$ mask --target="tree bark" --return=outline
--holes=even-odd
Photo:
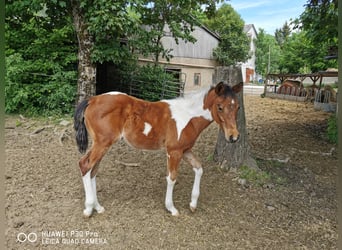
[[[244,107],[243,96],[243,90],[237,94],[237,95],[240,106],[238,113],[237,120],[238,129],[240,133],[240,137],[238,141],[234,143],[230,143],[226,141],[223,131],[219,131],[218,137],[214,153],[214,160],[218,162],[222,168],[227,169],[234,168],[238,168],[242,166],[247,166],[253,168],[257,168],[256,161],[251,157],[250,150],[248,142],[248,137],[246,125],[245,111]],[[241,82],[242,82],[242,76],[241,67],[234,67],[217,67],[215,71],[215,82],[219,82],[222,81],[232,86]]]
[[[72,8],[73,21],[78,41],[78,64],[77,97],[77,103],[79,103],[83,100],[87,98],[96,94],[96,64],[92,63],[91,58],[91,51],[93,47],[94,43],[93,37],[89,32],[87,23],[84,12],[80,6],[80,2],[76,0],[71,0]]]

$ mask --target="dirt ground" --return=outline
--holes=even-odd
[[[164,152],[151,152],[137,151],[121,143],[114,145],[102,161],[97,180],[99,201],[106,209],[104,214],[94,214],[89,220],[82,217],[84,193],[77,162],[80,157],[75,144],[71,118],[60,120],[52,119],[29,119],[18,116],[7,116],[5,126],[6,168],[5,172],[6,200],[5,205],[8,227],[6,233],[6,247],[10,249],[201,249],[337,249],[337,206],[336,195],[337,159],[335,145],[328,143],[325,134],[326,124],[329,114],[313,110],[313,105],[245,95],[245,106],[250,145],[253,156],[257,159],[260,168],[272,178],[261,185],[249,180],[246,185],[242,185],[237,171],[223,171],[212,159],[218,131],[215,123],[203,132],[194,149],[202,161],[204,169],[201,185],[201,192],[197,211],[193,214],[188,208],[194,175],[192,169],[183,162],[174,192],[174,202],[180,213],[180,217],[173,217],[163,208],[166,188],[166,158]]]

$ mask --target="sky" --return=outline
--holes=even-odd
[[[232,6],[236,12],[240,14],[241,18],[245,21],[245,24],[254,24],[257,31],[261,28],[265,30],[265,32],[271,35],[274,35],[275,30],[281,28],[286,21],[289,23],[291,18],[294,19],[300,16],[300,14],[304,12],[305,7],[304,6],[307,2],[307,0],[231,0],[225,2]]]

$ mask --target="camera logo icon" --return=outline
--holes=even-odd
[[[27,241],[33,243],[37,241],[38,237],[36,233],[32,232],[28,234],[21,232],[17,234],[17,241],[22,243]]]

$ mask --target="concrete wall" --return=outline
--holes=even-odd
[[[217,62],[214,60],[202,59],[179,57],[174,57],[168,62],[162,59],[160,62],[164,67],[168,69],[179,70],[182,74],[180,80],[185,82],[185,86],[184,91],[186,92],[204,88],[209,88],[213,83],[213,77],[215,73],[215,67],[217,66]],[[200,84],[195,86],[194,82],[194,78],[195,74],[200,74]],[[152,63],[152,60],[148,59],[144,59],[140,58],[140,64]]]

